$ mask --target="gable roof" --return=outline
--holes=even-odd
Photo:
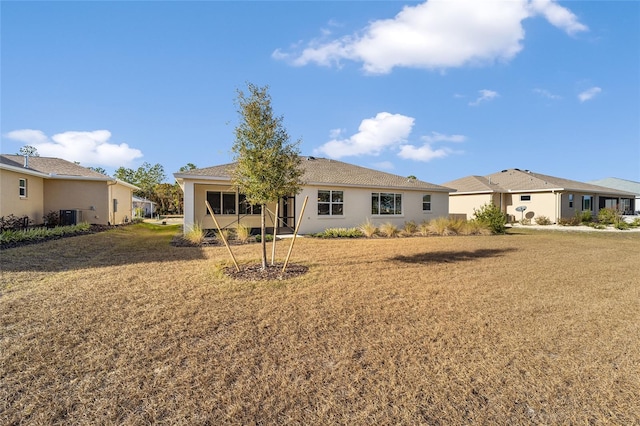
[[[635,196],[640,196],[640,182],[637,182],[618,178],[612,177],[602,179],[590,181],[588,183],[615,189],[637,194]]]
[[[508,169],[482,177],[480,176],[470,176],[445,183],[443,185],[456,189],[457,193],[527,192],[554,191],[565,191],[588,192],[621,196],[630,196],[630,193],[592,184],[536,173],[527,170],[513,169]]]
[[[33,175],[48,179],[73,179],[99,181],[112,182],[116,182],[135,190],[140,188],[126,182],[119,180],[69,161],[58,158],[34,156],[29,157],[25,168],[25,158],[21,155],[16,155],[2,154],[0,157],[0,168]]]
[[[302,157],[302,167],[304,171],[302,178],[304,185],[317,185],[376,188],[388,188],[414,190],[424,190],[440,192],[452,192],[450,188],[422,181],[358,166],[336,160],[314,157]],[[235,163],[191,170],[174,174],[177,180],[192,179],[218,180],[227,181],[231,180],[231,176]]]

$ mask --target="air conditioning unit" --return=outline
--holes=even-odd
[[[78,209],[72,209],[70,210],[60,210],[59,214],[60,218],[60,224],[63,226],[72,225],[76,225],[82,222],[82,211]]]

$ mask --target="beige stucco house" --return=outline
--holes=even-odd
[[[43,157],[25,157],[18,155],[4,155],[0,156],[0,216],[27,216],[36,224],[42,224],[44,216],[51,211],[58,212],[63,211],[67,219],[73,217],[78,222],[86,222],[94,224],[120,224],[132,219],[132,199],[133,191],[139,189],[133,185],[115,179],[68,161],[57,158]]]
[[[318,233],[328,228],[356,227],[368,220],[378,225],[389,222],[401,227],[406,222],[413,221],[417,223],[448,215],[450,188],[329,159],[310,157],[303,157],[302,166],[304,170],[302,190],[299,194],[279,200],[278,215],[278,233],[289,232],[295,229],[305,197],[308,201],[298,230],[302,234]],[[241,223],[252,228],[260,228],[260,208],[246,203],[244,197],[231,182],[232,163],[218,166],[191,170],[173,174],[184,192],[184,225],[185,232],[196,223],[206,229],[215,229],[215,225],[206,207],[205,200],[208,200],[221,227],[234,227]],[[275,221],[275,204],[267,206],[267,227],[274,228]]]
[[[449,194],[449,208],[451,214],[464,215],[469,219],[473,217],[474,209],[479,209],[482,205],[492,203],[499,207],[513,221],[524,219],[535,220],[536,217],[544,216],[556,223],[562,218],[570,218],[583,211],[588,211],[595,216],[601,208],[607,207],[630,211],[634,211],[635,198],[634,194],[600,186],[536,173],[528,170],[508,169],[485,176],[469,176],[448,182],[443,185],[457,190]]]

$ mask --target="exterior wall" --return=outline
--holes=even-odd
[[[77,209],[82,211],[82,221],[94,224],[107,224],[109,221],[109,195],[106,181],[89,181],[54,179],[49,179],[44,182],[44,212],[72,209]]]
[[[524,192],[512,194],[512,203],[507,206],[506,213],[514,217],[516,221],[523,219],[527,219],[534,223],[536,217],[545,216],[553,222],[557,222],[557,218],[559,210],[559,193],[545,192]],[[518,206],[523,206],[527,209],[523,212],[515,211]],[[531,200],[521,200],[521,196],[528,196]]]
[[[109,191],[109,220],[111,224],[121,224],[132,220],[133,214],[133,204],[132,200],[133,194],[133,190],[121,184],[117,183],[108,185]]]
[[[404,226],[404,222],[412,222],[419,223],[439,217],[447,216],[449,211],[449,200],[448,193],[444,192],[412,191],[384,188],[362,188],[319,186],[308,186],[303,188],[302,192],[296,196],[296,221],[298,220],[305,196],[309,197],[302,221],[298,232],[302,234],[319,233],[328,228],[345,228],[358,227],[368,220],[378,226],[388,222],[400,227]],[[372,192],[390,192],[402,194],[402,215],[371,215]],[[330,216],[318,215],[318,190],[338,190],[343,191],[344,200],[343,215]],[[431,194],[431,211],[425,212],[421,209],[424,194]]]
[[[476,194],[458,195],[453,195],[456,193],[451,193],[449,196],[449,213],[457,215],[466,215],[466,219],[471,220],[474,216],[474,209],[478,209],[485,204],[493,203],[499,206],[501,206],[499,194],[493,194],[498,196],[497,200],[489,193]]]
[[[44,212],[43,203],[43,178],[36,176],[5,170],[0,170],[0,216],[8,216],[12,214],[16,216],[27,216],[36,224],[42,224]],[[19,192],[19,178],[27,179],[27,197],[20,197]]]

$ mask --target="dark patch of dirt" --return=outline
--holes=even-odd
[[[65,238],[76,237],[74,236],[93,234],[106,231],[112,229],[114,229],[119,226],[128,226],[126,225],[91,225],[89,230],[60,236],[52,236],[36,240],[28,240],[16,242],[11,242],[7,243],[3,242],[0,246],[0,250],[15,248],[23,246],[42,243],[47,241]]]
[[[241,281],[253,281],[276,280],[283,280],[292,278],[303,275],[308,272],[308,267],[303,265],[295,264],[288,264],[284,273],[282,272],[283,264],[282,263],[269,266],[263,270],[260,264],[248,265],[240,266],[240,272],[236,271],[235,267],[228,267],[224,269],[224,272],[231,277]]]

